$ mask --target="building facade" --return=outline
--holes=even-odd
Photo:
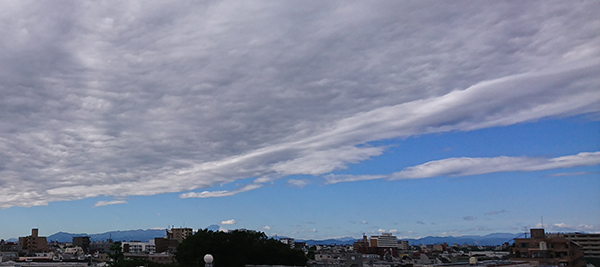
[[[128,253],[152,253],[156,252],[155,239],[150,239],[149,242],[141,242],[137,241],[129,242],[122,242],[122,248],[123,252]]]
[[[558,234],[554,234],[548,235],[554,237],[564,237],[580,245],[581,245],[583,251],[584,257],[595,258],[600,258],[600,234],[598,233],[593,234],[579,233],[568,233],[564,234],[559,232]]]
[[[43,252],[47,250],[48,250],[48,244],[46,238],[47,237],[39,237],[38,234],[38,229],[33,228],[31,236],[21,237],[19,237],[19,245],[23,248],[21,249],[26,250],[30,252]]]
[[[85,253],[89,253],[90,243],[91,245],[90,237],[88,236],[82,236],[78,237],[73,237],[72,240],[73,246],[78,246],[82,248]]]
[[[546,236],[544,229],[530,229],[531,238],[514,238],[515,244],[513,251],[514,257],[510,260],[517,261],[526,261],[541,266],[558,266],[579,267],[583,267],[586,265],[583,259],[583,251],[580,245],[564,237],[560,237]]]
[[[183,240],[189,236],[193,235],[193,229],[191,228],[171,228],[173,229],[167,230],[167,239],[173,239],[178,240],[179,243],[183,242]]]

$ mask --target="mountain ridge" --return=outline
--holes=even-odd
[[[90,236],[90,241],[103,241],[110,239],[117,241],[141,241],[145,242],[150,239],[158,237],[164,237],[166,234],[166,229],[138,229],[136,230],[118,230],[95,234],[79,233],[70,233],[61,231],[47,237],[47,241],[72,242],[72,237],[85,236]],[[486,245],[492,245],[490,246],[500,245],[506,242],[511,243],[513,238],[517,237],[520,234],[510,233],[491,233],[481,236],[477,235],[459,236],[428,236],[420,238],[404,239],[398,239],[408,241],[410,245],[416,245],[423,244],[427,245],[447,243],[449,245],[455,244]],[[304,242],[310,245],[330,245],[334,244],[341,245],[351,245],[360,238],[348,237],[339,237],[341,238],[317,239],[296,239],[297,242]],[[211,225],[207,230],[216,230],[216,225]],[[269,236],[272,238],[278,239],[285,238],[284,236]]]

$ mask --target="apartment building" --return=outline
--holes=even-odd
[[[559,233],[557,234],[553,234],[547,235],[553,237],[564,237],[580,245],[583,251],[584,257],[595,258],[600,258],[600,233],[591,234],[583,233]]]
[[[179,243],[183,242],[183,240],[189,236],[193,235],[193,229],[191,228],[171,228],[173,229],[167,230],[167,239],[173,239],[178,240]]]
[[[581,246],[565,237],[546,236],[544,229],[530,229],[531,238],[515,238],[515,248],[513,249],[514,257],[510,260],[517,261],[526,261],[541,266],[558,266],[579,267],[583,267],[586,265],[583,259],[584,254]]]
[[[38,236],[38,229],[33,228],[35,229],[32,229],[32,234],[29,236],[23,237],[19,237],[18,242],[20,246],[21,246],[23,250],[27,250],[30,252],[42,252],[48,250],[48,244],[46,238],[47,237],[42,237]]]

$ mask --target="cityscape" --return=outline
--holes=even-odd
[[[318,244],[318,241],[303,241],[288,237],[269,238],[290,250],[294,250],[305,257],[307,266],[353,267],[372,266],[387,267],[406,266],[509,266],[520,267],[543,266],[559,266],[590,267],[600,263],[600,234],[578,233],[548,233],[542,228],[532,228],[530,232],[517,235],[496,245],[446,243],[419,244],[398,238],[391,233],[383,233],[371,236],[366,235],[347,244]],[[146,240],[115,240],[111,238],[99,240],[86,235],[70,234],[71,240],[65,242],[66,236],[53,235],[63,240],[54,240],[50,237],[39,236],[39,229],[32,229],[30,235],[19,237],[17,242],[0,240],[0,266],[35,266],[39,267],[54,266],[128,266],[122,263],[128,261],[156,266],[179,266],[177,259],[186,260],[176,251],[184,249],[193,237],[208,233],[220,232],[207,229],[173,228],[164,230],[164,235]],[[232,233],[257,233],[252,230],[238,229]],[[223,260],[210,256],[216,266]],[[121,263],[114,257],[118,252],[123,257]],[[236,252],[229,251],[226,257],[236,257]],[[181,262],[182,267],[190,264]],[[252,266],[245,264],[241,266]]]

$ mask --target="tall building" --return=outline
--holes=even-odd
[[[183,242],[183,240],[189,236],[193,235],[193,229],[191,228],[171,228],[173,229],[167,230],[167,239],[173,239],[178,240],[179,243]]]
[[[48,249],[48,244],[46,238],[47,237],[39,237],[38,234],[38,229],[33,228],[31,236],[21,237],[19,237],[19,241],[18,241],[21,246],[23,250],[27,250],[30,252],[42,252]]]
[[[371,240],[370,245],[376,247],[386,247],[397,248],[398,246],[398,241],[396,237],[391,234],[393,233],[382,233],[382,235],[380,236],[372,236],[370,240]]]
[[[578,244],[564,237],[546,236],[544,229],[530,229],[531,238],[516,238],[513,253],[515,257],[510,260],[534,262],[540,266],[558,266],[579,267],[583,267],[586,265],[583,259],[583,254],[582,247]]]

